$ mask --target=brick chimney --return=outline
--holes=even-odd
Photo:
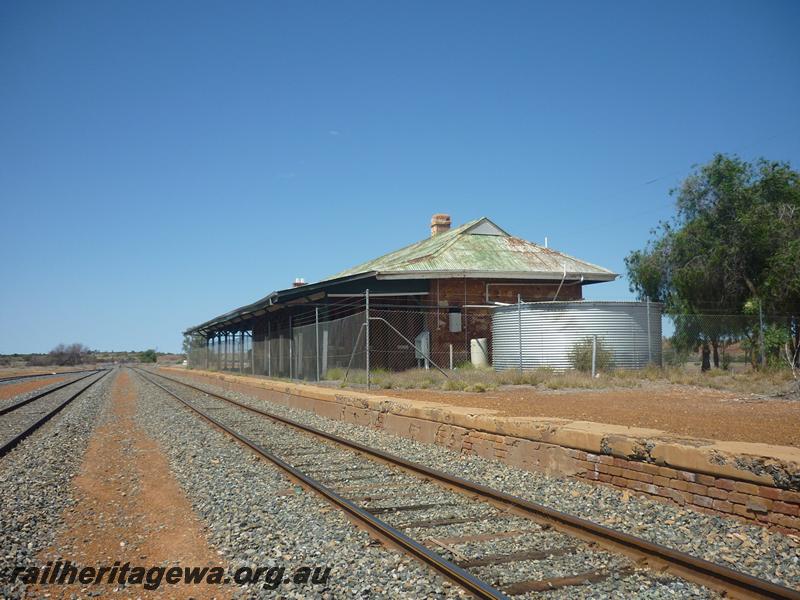
[[[451,218],[448,214],[438,213],[432,216],[431,223],[431,237],[449,230],[451,225]]]
[[[293,288],[301,287],[302,286],[306,285],[306,283],[303,278],[296,278],[293,283]]]

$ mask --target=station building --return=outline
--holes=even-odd
[[[369,295],[370,316],[371,365],[375,368],[402,369],[417,366],[419,357],[409,343],[425,333],[431,359],[443,365],[468,360],[471,339],[490,339],[492,307],[519,302],[583,300],[583,286],[614,280],[618,276],[607,269],[541,245],[515,237],[485,216],[453,228],[449,214],[434,214],[431,220],[429,237],[311,284],[298,280],[291,286],[184,331],[206,353],[199,360],[209,368],[232,369],[268,375],[310,379],[332,366],[343,366],[348,353],[350,366],[364,341],[361,329],[336,325],[353,321],[358,325]],[[323,339],[319,339],[320,324],[323,324]]]

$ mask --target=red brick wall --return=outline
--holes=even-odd
[[[461,452],[498,460],[522,468],[566,474],[585,481],[604,484],[642,494],[658,500],[708,514],[729,517],[736,517],[786,533],[796,535],[800,534],[800,492],[678,469],[627,459],[620,458],[511,437],[455,427],[442,427],[437,433],[436,443]]]
[[[559,286],[559,282],[535,283],[517,280],[452,278],[445,279],[431,280],[428,298],[431,304],[438,305],[441,310],[428,316],[427,326],[431,334],[432,354],[444,357],[449,351],[449,345],[453,344],[455,352],[469,353],[469,340],[477,338],[487,338],[491,348],[491,309],[470,308],[469,305],[486,305],[486,285],[489,284],[489,302],[516,303],[519,294],[523,301],[552,301]],[[559,300],[582,300],[582,285],[568,282],[562,286],[558,296]],[[448,321],[448,312],[449,308],[457,308],[462,314],[462,331],[455,333],[449,332]]]
[[[757,484],[729,479],[603,455],[591,454],[570,449],[582,468],[576,476],[585,479],[600,482],[662,498],[697,511],[725,516],[736,516],[794,534],[800,533],[800,493]]]
[[[429,297],[432,303],[438,303],[447,302],[451,305],[460,306],[464,304],[486,304],[486,283],[491,284],[489,288],[489,302],[495,302],[516,303],[518,293],[522,296],[522,301],[533,301],[552,300],[559,286],[559,282],[542,282],[538,283],[520,280],[449,278],[445,279],[431,280],[430,285]],[[573,282],[566,282],[562,287],[558,296],[558,300],[582,300],[582,286]]]

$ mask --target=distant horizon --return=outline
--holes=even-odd
[[[131,350],[112,350],[92,349],[88,352],[91,354],[133,354],[146,352],[148,350],[153,350],[158,354],[166,354],[185,355],[185,353],[181,351],[164,351],[153,348],[141,348],[143,349]],[[52,351],[52,347],[50,350],[41,352],[22,352],[0,353],[0,356],[6,357],[11,356],[45,355],[47,355]],[[69,342],[70,343],[82,343],[77,341]]]

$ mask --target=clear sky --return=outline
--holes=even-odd
[[[431,213],[449,212],[455,224],[486,215],[517,236],[542,243],[624,274],[624,255],[644,244],[652,227],[672,214],[671,189],[695,166],[719,151],[800,163],[800,1],[641,2],[411,2],[255,2],[7,1],[0,3],[0,203],[1,243],[0,353],[46,351],[59,342],[81,342],[98,349],[180,349],[182,329],[290,285],[295,276],[315,280],[427,236]],[[630,299],[626,279],[585,288],[591,299]]]

